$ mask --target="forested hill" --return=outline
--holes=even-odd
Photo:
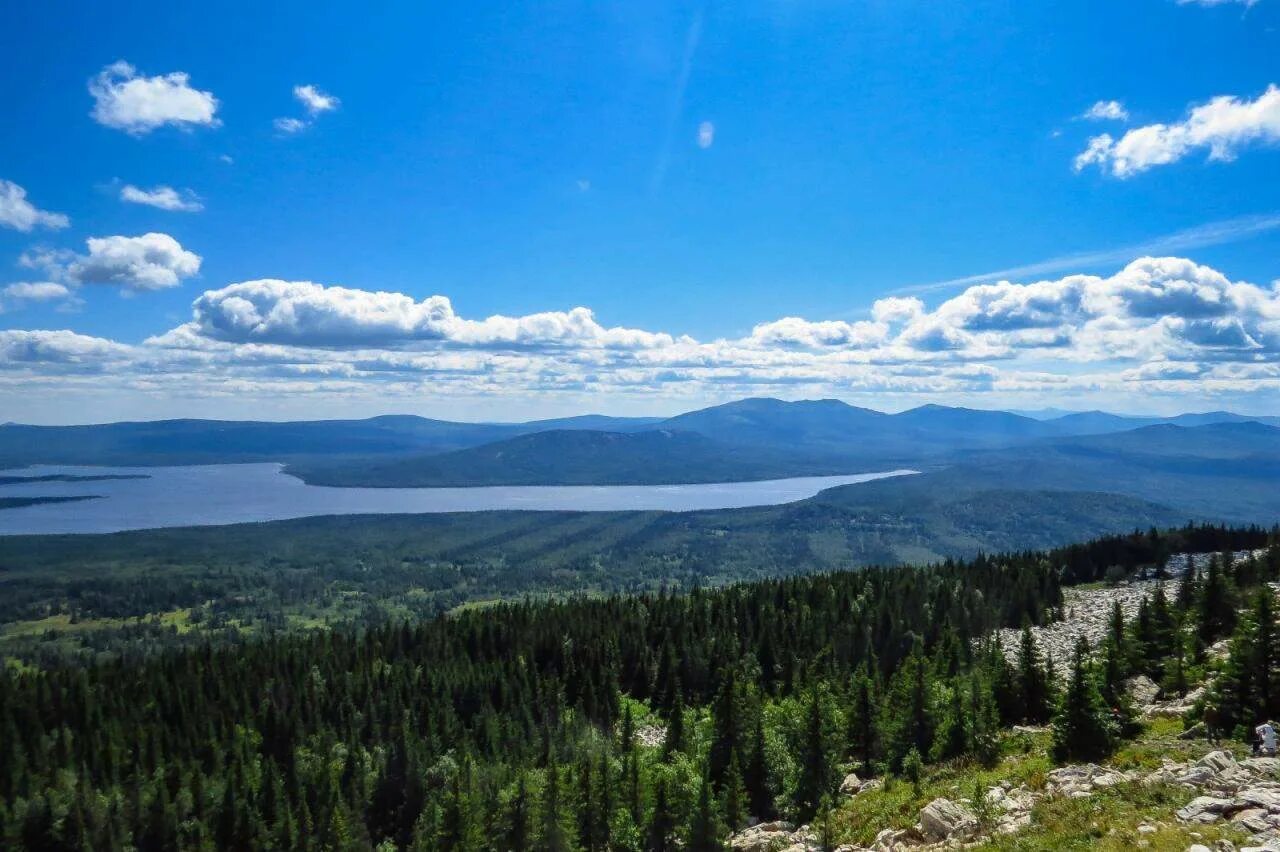
[[[1280,548],[1267,530],[1195,527],[1164,534],[1138,533],[1048,552],[1029,552],[929,567],[849,572],[767,581],[712,591],[499,605],[411,626],[266,638],[229,650],[181,650],[145,660],[3,672],[0,679],[0,841],[14,849],[203,849],[628,850],[721,849],[726,832],[756,818],[824,819],[836,837],[859,838],[877,827],[840,821],[829,809],[841,772],[918,774],[921,760],[994,760],[1002,726],[1055,718],[1061,756],[1094,758],[1113,748],[1126,723],[1104,711],[1124,674],[1174,670],[1172,630],[1194,629],[1200,643],[1218,639],[1237,597],[1280,574]],[[1079,661],[1062,698],[1032,647],[1014,668],[997,649],[972,645],[993,627],[1045,621],[1061,606],[1061,586],[1161,565],[1171,552],[1263,548],[1271,550],[1249,564],[1213,561],[1206,579],[1172,601],[1156,600],[1153,618],[1117,627],[1118,642],[1096,669]]]
[[[335,486],[374,485],[381,487],[432,487],[502,485],[593,485],[739,481],[865,472],[851,460],[781,447],[747,447],[719,442],[698,433],[663,429],[623,433],[588,430],[551,430],[446,453],[352,463],[299,462],[289,466],[288,471],[311,484]]]

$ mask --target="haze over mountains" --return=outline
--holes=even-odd
[[[280,461],[309,483],[354,486],[418,486],[520,484],[640,484],[725,481],[860,472],[912,465],[927,468],[963,464],[985,470],[1038,460],[1041,470],[1055,460],[1109,459],[1108,464],[1174,465],[1186,473],[1209,463],[1245,474],[1276,456],[1280,419],[1215,412],[1160,418],[1086,412],[1039,419],[1009,412],[927,405],[892,415],[832,400],[787,401],[752,398],[663,418],[619,418],[596,415],[508,424],[450,422],[411,416],[380,416],[367,419],[288,422],[181,420],[58,427],[14,425],[0,426],[0,466],[13,467],[31,464],[145,465]]]
[[[1270,522],[1280,511],[1280,419],[1215,412],[1160,418],[1089,412],[1038,418],[1007,412],[927,405],[892,415],[831,400],[790,402],[756,397],[664,418],[616,418],[597,415],[511,424],[461,423],[406,416],[287,423],[185,420],[58,427],[11,425],[0,427],[0,466],[15,467],[31,464],[152,465],[277,461],[310,485],[402,487],[509,485],[643,485],[730,481],[915,469],[922,475],[832,491],[818,497],[869,512],[884,511],[920,530],[956,517],[963,526],[976,524],[975,507],[1035,507],[1042,527],[1049,516],[1076,517],[1081,530],[1163,518]]]

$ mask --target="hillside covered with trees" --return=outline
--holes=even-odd
[[[945,761],[980,765],[998,758],[1002,729],[1017,723],[1052,723],[1057,756],[1093,760],[1110,752],[1135,724],[1120,683],[1140,671],[1177,692],[1205,671],[1207,646],[1234,634],[1233,651],[1207,704],[1206,721],[1235,734],[1258,711],[1275,712],[1276,624],[1263,584],[1280,577],[1280,550],[1274,530],[1190,527],[1111,537],[1051,551],[1024,552],[914,568],[849,571],[691,591],[500,604],[419,623],[268,637],[232,648],[188,647],[135,659],[8,668],[0,681],[0,837],[9,849],[392,849],[490,850],[721,849],[728,832],[756,819],[816,820],[850,836],[866,827],[830,820],[834,794],[844,771],[918,780],[924,764]],[[1155,595],[1130,624],[1120,614],[1096,654],[1080,649],[1069,672],[1050,672],[1027,632],[1013,662],[984,638],[996,627],[1040,624],[1059,615],[1063,587],[1160,568],[1171,553],[1266,549],[1259,559],[1213,559],[1206,571]]]

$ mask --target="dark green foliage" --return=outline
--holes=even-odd
[[[685,848],[692,852],[722,852],[725,848],[723,827],[720,822],[711,782],[708,776],[704,775],[700,782],[697,803],[688,833],[688,838]],[[731,761],[730,768],[736,768],[736,764]]]
[[[1061,761],[1076,760],[1096,760],[1109,754],[1115,742],[1117,727],[1099,691],[1096,677],[1087,660],[1088,646],[1082,638],[1075,648],[1068,684],[1062,698],[1061,706],[1053,721],[1053,750],[1055,758]]]
[[[1143,533],[1053,552],[989,556],[931,567],[832,573],[695,591],[500,604],[414,624],[378,624],[366,630],[271,634],[230,648],[202,646],[85,663],[55,659],[43,668],[7,667],[0,682],[0,848],[187,849],[223,848],[468,850],[702,848],[752,818],[821,819],[841,766],[888,763],[907,777],[919,774],[924,756],[990,759],[1004,704],[1035,696],[1049,680],[1032,646],[1027,667],[1011,666],[979,640],[996,627],[1041,621],[1062,605],[1058,573],[1143,561],[1171,545],[1202,537],[1223,548],[1254,534],[1194,528],[1164,537]],[[1125,647],[1093,666],[1078,657],[1054,727],[1065,753],[1104,754],[1116,732],[1097,687],[1107,665],[1176,669],[1176,659],[1151,660],[1152,649],[1181,647],[1176,626],[1153,597],[1146,627],[1117,625]],[[1272,602],[1257,598],[1238,628],[1232,654],[1240,686],[1225,679],[1221,711],[1241,721],[1275,706],[1276,684],[1247,677],[1253,670],[1275,671],[1278,652]],[[1240,593],[1270,576],[1269,560],[1232,569]],[[666,719],[668,748],[642,736]],[[774,676],[768,690],[761,687],[765,659]]]

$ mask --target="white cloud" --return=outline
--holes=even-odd
[[[71,295],[71,291],[64,285],[56,282],[17,282],[5,286],[0,292],[6,300],[38,302],[44,302],[67,298]]]
[[[294,86],[293,94],[303,105],[310,115],[314,116],[324,112],[336,110],[341,103],[338,98],[323,92],[312,84]]]
[[[59,311],[72,310],[81,306],[81,302],[70,288],[58,282],[38,281],[34,282],[16,282],[0,287],[0,313],[13,309],[20,309],[32,304],[57,302]]]
[[[1179,5],[1196,5],[1210,7],[1224,5],[1242,5],[1246,7],[1250,7],[1258,2],[1258,0],[1176,0]]]
[[[257,342],[317,346],[392,346],[415,342],[445,342],[462,346],[515,348],[566,345],[630,348],[670,344],[672,337],[621,328],[606,329],[598,324],[590,310],[578,307],[567,312],[545,312],[518,317],[492,316],[483,320],[464,319],[456,314],[448,297],[433,295],[419,302],[402,293],[369,291],[311,283],[267,279],[239,283],[203,293],[194,304],[192,330],[211,339],[235,342]]]
[[[1219,96],[1191,109],[1183,121],[1171,124],[1152,124],[1130,130],[1117,140],[1105,133],[1090,139],[1086,149],[1074,159],[1076,171],[1095,165],[1117,177],[1127,178],[1157,166],[1177,162],[1197,150],[1206,149],[1210,160],[1229,161],[1243,148],[1253,144],[1280,144],[1280,88],[1272,84],[1255,100],[1246,100],[1233,96]]]
[[[281,117],[274,120],[273,125],[279,132],[287,134],[293,134],[299,132],[309,126],[308,123],[300,119],[289,117]]]
[[[312,84],[294,86],[293,91],[294,97],[301,103],[309,116],[306,120],[294,117],[279,117],[272,122],[277,131],[286,135],[292,135],[300,132],[311,126],[321,113],[337,110],[341,103],[340,99],[322,91]]]
[[[704,121],[700,123],[697,132],[697,143],[700,148],[707,149],[713,145],[715,136],[715,127],[713,123],[709,121]]]
[[[98,390],[112,383],[156,394],[247,398],[323,394],[377,401],[558,394],[722,397],[769,393],[791,396],[874,395],[1026,399],[1038,394],[1086,400],[1097,394],[1131,395],[1137,386],[1150,393],[1255,394],[1280,402],[1280,283],[1255,285],[1184,258],[1143,256],[1109,275],[1069,275],[1054,279],[976,285],[933,305],[917,297],[888,297],[870,306],[870,319],[851,321],[787,317],[758,324],[742,337],[702,340],[652,330],[605,326],[586,308],[474,319],[459,315],[448,298],[273,280],[248,281],[207,291],[194,301],[191,320],[133,347],[65,332],[16,332],[0,336],[0,398],[20,374],[24,392],[55,393],[92,374]]]
[[[29,232],[38,227],[57,229],[66,228],[69,224],[69,218],[63,214],[44,211],[37,208],[27,200],[27,194],[24,188],[11,181],[0,179],[0,226],[12,228],[22,232]]]
[[[0,330],[0,367],[11,367],[18,364],[69,365],[96,365],[109,358],[118,358],[129,354],[130,347],[105,339],[80,334],[67,330]]]
[[[772,322],[760,324],[753,328],[749,338],[754,345],[765,346],[801,347],[816,349],[830,347],[864,348],[874,346],[884,341],[888,333],[888,326],[882,322],[810,321],[795,317],[787,317]]]
[[[142,189],[131,184],[126,184],[121,188],[120,197],[122,201],[150,206],[169,211],[197,212],[203,209],[203,204],[198,196],[189,189],[180,191],[165,185],[160,185],[148,190]]]
[[[1107,101],[1097,101],[1081,117],[1090,120],[1101,120],[1128,121],[1129,113],[1118,100],[1109,100]]]
[[[95,101],[91,115],[98,123],[136,135],[143,135],[165,125],[171,125],[186,129],[197,126],[215,127],[219,124],[216,114],[219,103],[211,92],[196,90],[189,85],[189,76],[183,71],[149,77],[139,76],[135,68],[127,62],[119,61],[106,67],[89,82],[88,88]]]
[[[131,291],[157,290],[178,286],[181,281],[198,273],[202,259],[199,255],[186,250],[172,237],[166,234],[153,232],[134,237],[114,236],[87,239],[88,255],[74,257],[65,267],[65,274],[70,281],[77,284],[114,284]]]

